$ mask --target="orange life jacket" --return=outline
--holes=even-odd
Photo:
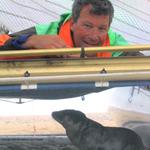
[[[64,40],[67,45],[67,46],[72,47],[74,47],[71,34],[71,29],[70,31],[71,26],[71,22],[69,19],[68,21],[64,23],[61,27],[59,32],[59,36]],[[98,52],[97,55],[98,58],[103,57],[107,57],[107,58],[112,56],[113,55],[109,52]],[[110,42],[108,34],[107,33],[107,37],[105,41],[102,46],[110,46]]]
[[[0,46],[4,45],[5,42],[9,39],[11,39],[9,38],[11,37],[6,34],[1,34],[0,37]]]

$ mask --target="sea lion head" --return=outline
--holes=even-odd
[[[67,110],[56,111],[52,112],[52,117],[57,121],[65,127],[63,128],[69,129],[71,126],[71,128],[80,123],[81,125],[81,122],[85,122],[87,118],[86,118],[85,114],[79,111],[70,109],[65,109]]]

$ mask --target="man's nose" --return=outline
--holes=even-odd
[[[97,28],[93,28],[92,32],[91,33],[91,39],[93,39],[95,41],[99,41],[100,39],[100,34],[98,29]]]

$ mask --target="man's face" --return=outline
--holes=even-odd
[[[77,21],[78,22],[72,22],[71,26],[71,30],[73,33],[73,40],[76,48],[77,47],[91,47],[98,46],[102,45],[106,38],[109,27],[109,16],[105,15],[98,15],[92,14],[90,13],[91,5],[84,6],[80,13],[80,15]]]

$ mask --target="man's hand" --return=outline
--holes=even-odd
[[[24,48],[35,49],[45,49],[60,48],[64,48],[68,47],[64,41],[65,40],[63,40],[57,35],[34,35],[30,36],[26,42],[22,45]]]

